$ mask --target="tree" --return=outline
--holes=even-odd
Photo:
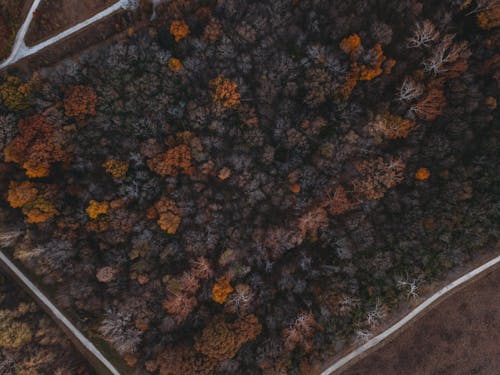
[[[216,283],[213,285],[212,292],[212,297],[214,301],[220,304],[222,304],[226,301],[228,297],[234,290],[230,283],[229,279],[225,277],[221,277],[223,278],[218,279]]]
[[[0,87],[0,96],[4,104],[9,110],[16,111],[20,111],[26,109],[29,105],[29,99],[31,95],[32,91],[32,83],[22,83],[20,79],[16,77],[12,76],[8,76],[6,80]]]
[[[73,117],[79,120],[83,120],[87,115],[96,115],[95,108],[97,101],[97,95],[92,87],[88,86],[77,85],[69,88],[65,96],[64,100],[64,104],[65,112],[67,116]]]
[[[410,111],[414,112],[420,119],[427,121],[431,121],[435,120],[438,116],[442,114],[445,106],[446,106],[446,98],[445,100],[443,89],[435,87],[430,89],[426,96],[420,101],[411,107]]]
[[[24,205],[22,210],[27,219],[28,223],[41,223],[45,222],[59,213],[52,202],[49,201],[42,197],[38,197],[35,201],[27,203],[28,204]]]
[[[312,313],[300,313],[296,319],[293,325],[283,330],[282,334],[285,344],[285,348],[290,351],[293,351],[297,345],[301,345],[306,352],[312,351],[313,343],[311,339],[313,335],[315,330],[321,329],[321,326],[316,322]]]
[[[161,197],[148,211],[148,218],[152,219],[157,218],[157,222],[161,229],[165,231],[170,234],[175,234],[181,222],[180,212],[175,202],[165,197]]]
[[[439,38],[440,33],[436,29],[433,23],[429,20],[425,20],[421,23],[417,23],[414,29],[413,34],[408,40],[408,47],[413,48],[428,47]]]
[[[189,146],[183,144],[168,150],[164,153],[155,156],[147,161],[147,164],[150,169],[161,176],[168,176],[166,175],[175,176],[181,172],[190,175],[193,173],[193,168],[191,164],[191,152]]]
[[[115,179],[119,180],[124,179],[126,175],[128,170],[129,164],[127,161],[123,161],[112,159],[111,159],[102,164],[102,165],[111,176]]]
[[[176,293],[171,293],[163,302],[163,308],[170,314],[174,315],[178,321],[183,321],[193,310],[197,305],[197,299],[193,296],[183,292],[178,292]]]
[[[27,324],[14,319],[13,313],[8,310],[0,310],[0,347],[6,349],[13,350],[17,350],[32,340],[32,334],[30,328]]]
[[[195,350],[213,359],[220,361],[232,358],[236,355],[242,345],[249,341],[253,340],[262,332],[262,327],[255,315],[248,315],[238,319],[233,323],[228,323],[220,316],[214,318],[203,330],[201,334],[195,340]]]
[[[56,162],[65,162],[69,160],[70,155],[66,148],[67,141],[62,129],[56,128],[48,123],[46,118],[42,115],[35,115],[19,121],[19,135],[14,138],[7,146],[4,150],[4,157],[6,162],[13,162],[18,164],[24,168],[28,177],[34,178],[48,176],[50,169],[50,165]]]
[[[24,207],[27,203],[34,201],[38,195],[38,190],[33,182],[25,181],[21,182],[11,181],[9,187],[7,198],[8,203],[14,208]]]
[[[179,41],[184,38],[187,38],[190,32],[188,24],[185,21],[181,20],[175,20],[171,23],[170,30],[170,34],[174,37],[176,42],[180,42]]]
[[[367,64],[361,59],[363,51],[360,37],[356,34],[354,34],[340,41],[339,46],[345,53],[349,55],[351,62],[350,68],[346,75],[345,81],[338,93],[343,100],[347,100],[359,81],[370,81],[384,73],[382,65],[388,58],[384,56],[381,44],[377,43],[366,55],[368,62]],[[392,68],[395,64],[395,60],[390,60],[391,64],[386,70],[386,74],[390,74]]]
[[[454,66],[458,62],[463,61],[467,61],[471,54],[467,41],[454,42],[455,34],[446,34],[438,45],[434,48],[431,56],[423,62],[425,72],[433,72],[435,75],[446,72]]]
[[[411,120],[403,118],[399,116],[387,113],[382,115],[377,115],[374,120],[368,123],[368,131],[374,138],[377,143],[381,143],[385,139],[389,139],[391,140],[401,138],[407,138],[411,130],[416,129],[416,123]]]
[[[373,159],[362,160],[355,163],[355,168],[361,175],[361,177],[353,180],[354,193],[369,200],[377,200],[382,198],[385,194],[385,192],[403,181],[404,177],[404,171],[406,167],[405,163],[399,158],[392,158],[385,162],[381,157]]]
[[[222,105],[222,107],[228,109],[237,107],[240,103],[240,95],[237,91],[238,87],[236,83],[220,75],[214,79],[209,82],[209,86],[212,91],[211,95],[214,103]]]
[[[109,202],[105,201],[99,202],[95,200],[91,200],[86,210],[87,214],[89,218],[94,219],[98,218],[98,216],[103,215],[108,213],[110,207]]]
[[[182,344],[178,345],[166,347],[164,351],[159,354],[156,361],[159,367],[159,375],[182,375],[186,374],[199,375],[213,375],[217,361],[213,359],[197,353],[191,348],[185,345]]]

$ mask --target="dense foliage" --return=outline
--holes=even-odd
[[[4,275],[0,273],[0,374],[8,375],[13,374],[25,375],[44,374],[67,375],[65,374],[86,375],[94,374],[93,372],[78,353],[74,349],[71,343],[65,336],[35,303],[12,282],[7,279]]]
[[[144,29],[130,32],[127,40],[89,50],[23,80],[6,76],[0,83],[2,103],[0,109],[2,227],[10,229],[3,242],[13,247],[13,255],[51,287],[59,304],[86,319],[89,330],[105,338],[137,373],[178,374],[284,374],[311,373],[350,342],[367,338],[390,311],[407,298],[418,298],[421,288],[484,250],[498,249],[499,196],[498,124],[499,36],[493,23],[496,9],[481,8],[486,2],[454,1],[431,2],[370,0],[334,2],[325,0],[217,1],[172,0],[156,7],[154,20]]]

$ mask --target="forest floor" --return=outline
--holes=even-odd
[[[36,12],[27,34],[25,42],[28,46],[32,46],[57,34],[72,26],[89,18],[117,2],[116,0],[43,0]]]
[[[489,374],[500,373],[500,353],[498,345],[500,341],[500,269],[496,268],[449,297],[392,340],[345,370],[340,372],[345,375],[376,374],[390,375],[395,374]]]

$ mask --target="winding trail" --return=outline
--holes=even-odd
[[[135,2],[132,0],[121,0],[109,7],[89,18],[38,44],[31,47],[26,46],[25,41],[25,37],[28,31],[33,18],[34,13],[42,0],[34,0],[27,16],[17,34],[14,42],[10,56],[0,64],[0,69],[6,68],[22,59],[35,54],[45,48],[56,43],[61,40],[71,35],[104,18],[121,9],[128,9],[134,7]]]
[[[366,343],[340,359],[323,371],[320,375],[329,375],[342,368],[358,357],[374,347],[405,326],[435,303],[453,290],[471,280],[475,277],[496,265],[496,264],[500,263],[500,255],[476,268],[447,285],[438,291],[426,300],[388,329],[366,342]]]
[[[104,373],[104,371],[99,371],[99,367],[105,369],[107,374],[120,375],[120,373],[94,345],[90,340],[86,338],[82,332],[76,328],[56,306],[33,284],[29,278],[25,276],[13,262],[0,250],[0,261],[13,275],[21,283],[24,288],[28,289],[31,293],[44,308],[44,310],[48,311],[58,325],[62,327],[71,337],[76,344],[79,344],[78,348],[84,347],[87,353],[86,357],[89,358],[89,354],[102,365],[95,369],[100,373]],[[95,365],[95,360],[90,362]]]

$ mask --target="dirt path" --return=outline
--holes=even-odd
[[[83,333],[75,327],[57,307],[32,283],[2,251],[0,251],[0,264],[15,278],[17,282],[31,294],[42,308],[52,317],[55,322],[67,335],[75,345],[78,350],[89,360],[90,364],[94,367],[98,374],[107,374],[120,375],[120,373],[105,357]]]
[[[114,4],[117,0],[42,0],[36,12],[36,16],[33,20],[26,35],[25,43],[29,46],[33,45],[54,36],[68,28],[85,20],[91,17]]]
[[[30,47],[26,46],[25,40],[26,34],[33,19],[34,14],[40,4],[40,0],[34,0],[27,17],[17,34],[11,54],[4,62],[0,64],[0,69],[6,68],[20,60],[35,54],[44,49],[76,33],[122,9],[126,9],[134,5],[133,0],[120,0],[109,7],[89,18],[36,45]]]
[[[407,375],[468,374],[500,374],[500,292],[500,269],[498,261],[480,275],[475,275],[469,279],[470,283],[454,293],[390,339],[387,343],[369,352],[359,354],[337,368],[322,374],[363,375],[396,375],[403,374]]]

